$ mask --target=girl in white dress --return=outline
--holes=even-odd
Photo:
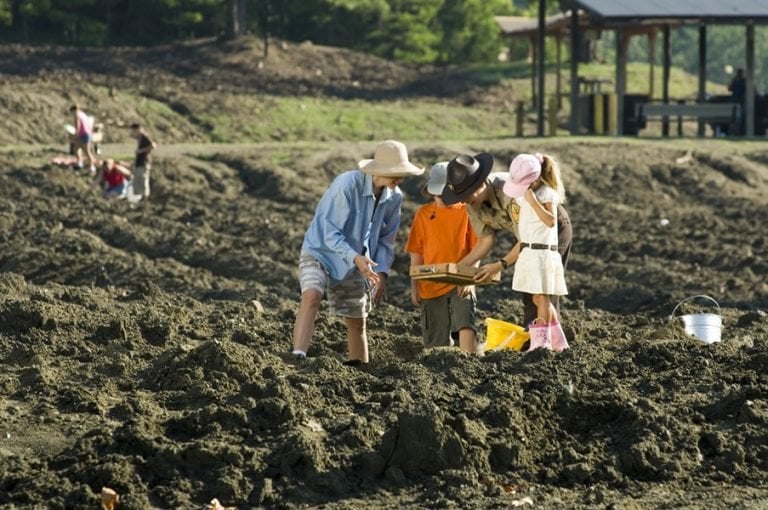
[[[515,267],[512,287],[517,291],[532,294],[537,310],[537,318],[529,327],[531,338],[529,350],[540,348],[548,348],[559,352],[569,347],[558,318],[558,314],[549,297],[567,295],[567,290],[561,256],[558,252],[557,215],[557,205],[566,197],[558,165],[552,158],[538,154],[520,154],[511,162],[509,179],[503,188],[506,195],[514,198],[520,207],[519,228],[519,255]]]

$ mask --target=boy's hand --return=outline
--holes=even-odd
[[[474,286],[458,286],[457,289],[457,293],[458,297],[463,298],[473,293],[474,291]]]
[[[370,285],[374,287],[378,284],[380,279],[378,274],[371,268],[378,264],[364,255],[357,255],[354,259],[354,263],[357,268]]]
[[[372,300],[373,304],[378,304],[381,302],[386,300],[386,287],[387,273],[378,273],[378,282],[373,290]]]
[[[419,306],[420,302],[420,299],[418,294],[418,290],[415,285],[412,285],[411,290],[411,301],[414,306]]]

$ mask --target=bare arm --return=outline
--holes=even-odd
[[[130,178],[132,175],[131,171],[127,168],[121,165],[116,163],[114,167],[115,169],[126,177]]]
[[[418,287],[416,278],[411,278],[411,300],[414,305],[418,305],[420,302],[420,298],[418,292]],[[420,265],[423,263],[423,255],[415,253],[410,253],[410,262],[411,266]]]
[[[547,202],[543,204],[539,202],[533,190],[528,189],[525,194],[525,199],[532,207],[539,218],[546,226],[550,228],[554,227],[556,222],[552,202]]]
[[[520,242],[518,240],[511,250],[500,259],[483,265],[473,279],[480,284],[491,280],[494,275],[504,270],[508,266],[515,263],[517,260],[521,249]]]
[[[478,242],[472,250],[463,258],[458,262],[459,264],[470,265],[474,265],[478,262],[494,248],[496,240],[495,234],[490,234],[479,238]]]

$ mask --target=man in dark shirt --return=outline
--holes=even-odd
[[[150,192],[150,183],[151,153],[156,145],[147,135],[140,124],[131,124],[132,136],[137,139],[137,146],[134,166],[133,193],[145,199],[149,198]]]
[[[727,89],[731,92],[733,102],[738,103],[741,108],[739,116],[739,134],[743,134],[745,125],[746,87],[746,79],[743,69],[739,68]]]

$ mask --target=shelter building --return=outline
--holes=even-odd
[[[500,16],[495,19],[505,35],[515,38],[529,38],[533,47],[533,63],[532,84],[538,116],[538,135],[543,136],[544,114],[544,43],[546,35],[557,39],[557,98],[562,96],[560,45],[566,37],[570,43],[570,90],[569,95],[571,107],[569,129],[572,134],[579,133],[579,91],[581,86],[599,87],[607,84],[579,77],[578,67],[583,40],[592,38],[604,30],[613,30],[616,34],[616,58],[614,80],[615,106],[610,113],[614,135],[623,135],[625,128],[625,107],[632,105],[626,102],[627,55],[630,37],[643,34],[649,39],[649,99],[654,98],[655,56],[658,33],[662,33],[662,103],[669,104],[669,83],[671,63],[670,50],[671,29],[682,25],[699,26],[698,85],[697,102],[704,102],[705,98],[707,52],[706,37],[708,25],[732,24],[745,27],[746,64],[745,68],[747,91],[743,114],[745,118],[744,135],[755,136],[754,25],[768,23],[768,0],[648,0],[641,2],[634,0],[565,0],[560,3],[569,9],[560,14],[546,17],[546,0],[539,0],[539,14],[537,19]],[[704,135],[704,121],[699,119],[698,136]],[[666,116],[662,129],[665,136],[670,132]]]

